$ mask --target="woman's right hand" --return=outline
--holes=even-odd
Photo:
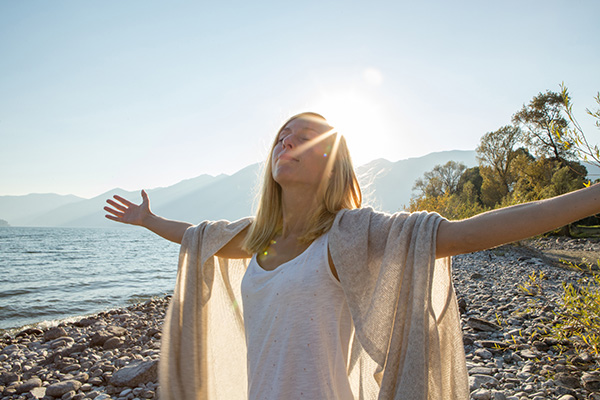
[[[107,202],[111,207],[105,205],[104,210],[111,214],[104,215],[105,217],[111,220],[122,223],[134,225],[144,226],[144,222],[151,214],[149,200],[147,193],[143,190],[141,191],[142,203],[139,205],[133,203],[124,198],[117,195],[113,196],[114,200],[108,198]]]

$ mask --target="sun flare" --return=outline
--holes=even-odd
[[[369,98],[354,91],[348,91],[335,94],[324,94],[312,104],[312,109],[323,115],[334,128],[345,137],[355,165],[359,165],[383,156],[382,147],[389,132],[382,108],[378,103]]]

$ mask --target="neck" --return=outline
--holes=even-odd
[[[317,190],[309,188],[305,186],[295,186],[293,187],[287,187],[282,190],[282,210],[283,224],[281,233],[282,237],[297,236],[302,236],[306,229],[310,217],[317,206]]]

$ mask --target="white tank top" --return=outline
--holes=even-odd
[[[347,376],[348,348],[353,329],[352,319],[339,282],[332,274],[328,262],[327,235],[323,235],[312,243],[302,254],[271,271],[264,270],[258,263],[254,254],[242,281],[242,289],[245,330],[248,352],[248,382],[249,400],[300,399],[354,399]]]

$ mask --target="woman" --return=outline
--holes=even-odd
[[[382,214],[361,206],[361,195],[344,139],[319,114],[303,113],[290,118],[277,133],[266,166],[262,195],[256,217],[229,223],[225,221],[196,225],[160,218],[150,211],[148,196],[142,191],[143,203],[138,206],[120,197],[108,201],[108,219],[143,226],[169,240],[182,244],[177,284],[164,326],[160,373],[161,399],[237,398],[266,399],[368,398],[395,399],[468,399],[469,392],[458,310],[450,274],[450,256],[481,250],[546,232],[600,211],[600,185],[547,200],[492,211],[461,221],[447,221],[433,213]]]

